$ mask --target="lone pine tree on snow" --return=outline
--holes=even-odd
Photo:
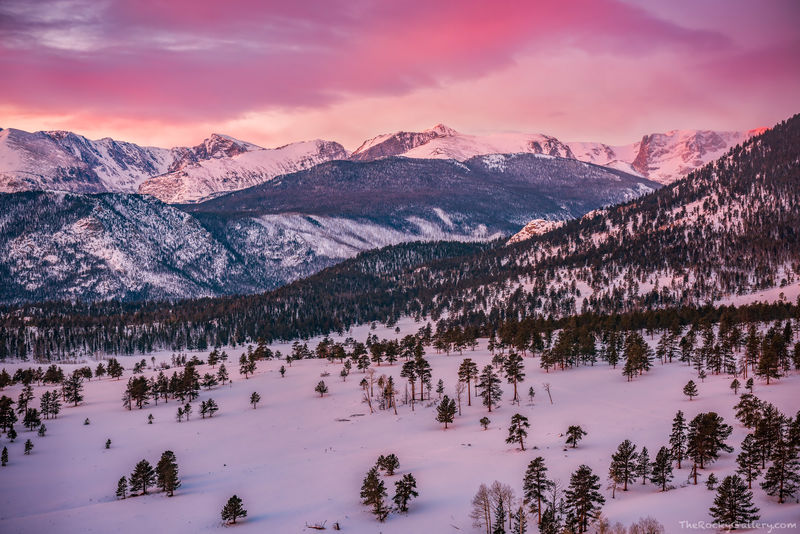
[[[504,365],[504,371],[506,375],[508,383],[513,384],[514,392],[512,402],[519,404],[519,398],[517,388],[518,383],[523,382],[525,377],[523,361],[522,357],[518,354],[512,351],[505,360]]]
[[[403,513],[408,512],[408,504],[412,498],[418,497],[418,492],[416,488],[416,480],[411,473],[405,475],[395,483],[395,493],[393,500],[398,511]]]
[[[724,526],[729,526],[734,529],[737,524],[750,523],[759,519],[759,510],[752,502],[753,493],[746,487],[742,478],[737,475],[725,476],[718,488],[714,503],[709,512],[714,521]]]
[[[684,395],[688,396],[690,401],[695,397],[698,396],[698,391],[696,385],[692,379],[684,386],[683,391]]]
[[[156,467],[157,485],[163,491],[167,493],[169,497],[174,496],[174,491],[180,487],[181,483],[178,473],[178,465],[175,455],[172,451],[166,450],[162,455]]]
[[[723,418],[713,412],[699,414],[689,423],[687,434],[687,457],[691,458],[695,465],[701,469],[718,458],[720,451],[732,452],[733,448],[724,443],[734,429],[729,425],[725,424]],[[695,469],[693,474],[695,485],[697,482],[697,474]]]
[[[481,390],[480,395],[483,400],[483,405],[487,407],[489,412],[491,412],[493,407],[501,399],[502,391],[499,385],[501,381],[497,376],[492,366],[490,365],[486,365],[480,375],[480,381],[476,387]]]
[[[673,476],[672,460],[670,452],[664,445],[659,450],[650,468],[650,481],[654,484],[661,487],[661,491],[666,491],[668,483],[672,480]]]
[[[636,473],[638,477],[641,477],[642,485],[645,485],[650,472],[651,467],[650,463],[649,452],[646,447],[642,447],[642,449],[638,456],[636,467]]]
[[[128,486],[128,482],[125,476],[122,476],[118,481],[116,493],[116,497],[120,499],[125,499],[127,496]]]
[[[400,463],[398,458],[393,452],[388,455],[380,455],[375,465],[381,470],[385,471],[387,476],[393,476],[395,472],[399,467]]]
[[[328,392],[328,388],[323,380],[321,380],[316,386],[314,390],[316,392],[320,394],[320,398],[321,397],[325,396],[323,395]]]
[[[741,447],[741,451],[737,457],[737,473],[744,477],[748,484],[748,489],[752,489],[752,481],[756,479],[761,474],[762,468],[762,454],[753,434],[748,434],[742,442]]]
[[[379,477],[377,468],[373,467],[368,472],[363,482],[360,495],[362,500],[362,503],[370,507],[372,512],[380,522],[383,522],[389,514],[389,510],[385,503],[385,499],[387,495],[384,483]]]
[[[471,358],[465,358],[460,365],[458,371],[458,380],[466,383],[468,394],[468,406],[471,406],[471,382],[477,378],[478,374],[478,368]]]
[[[590,521],[597,518],[605,500],[600,491],[599,477],[593,474],[591,468],[586,465],[581,465],[571,476],[569,486],[565,493],[567,507],[572,513],[575,519],[578,533],[586,532]]]
[[[457,409],[455,401],[451,399],[445,394],[437,407],[437,413],[436,420],[439,422],[444,424],[444,428],[447,429],[448,423],[453,423],[455,414]]]
[[[531,513],[536,513],[538,517],[537,523],[541,525],[542,521],[542,501],[547,498],[547,493],[552,490],[555,483],[547,478],[547,469],[544,463],[544,458],[540,456],[530,462],[526,471],[523,481],[523,487],[524,501],[529,507]]]
[[[479,420],[479,422],[485,431],[486,429],[487,431],[489,423],[491,422],[489,418],[485,416]]]
[[[250,397],[250,403],[253,407],[253,409],[256,409],[257,404],[260,402],[261,398],[260,394],[256,392],[253,392]]]
[[[508,435],[506,439],[506,443],[519,443],[521,451],[525,451],[524,440],[527,436],[527,430],[530,426],[528,419],[520,414],[516,414],[511,417],[511,422],[509,428]]]
[[[142,495],[147,495],[147,488],[153,485],[155,481],[155,472],[152,466],[147,460],[143,459],[137,463],[129,478],[130,492],[135,492],[140,491]]]
[[[24,454],[26,455],[30,455],[31,451],[33,450],[34,446],[31,440],[27,439],[24,445]]]
[[[778,497],[778,502],[782,504],[786,498],[794,495],[800,487],[800,463],[798,456],[797,446],[789,441],[786,436],[781,435],[773,448],[770,458],[772,464],[766,471],[761,487],[769,495]]]
[[[222,508],[221,513],[221,519],[227,523],[235,524],[237,518],[243,518],[247,516],[247,511],[243,506],[243,500],[236,495],[233,495]]]
[[[580,426],[576,425],[570,425],[567,430],[566,434],[567,438],[565,443],[572,446],[572,448],[576,448],[578,443],[583,437],[587,435],[587,432],[583,430]]]
[[[636,464],[638,457],[635,445],[626,439],[618,447],[617,451],[612,454],[612,460],[609,470],[609,478],[618,483],[623,484],[623,491],[628,491],[627,487],[629,483],[633,483],[636,472]]]

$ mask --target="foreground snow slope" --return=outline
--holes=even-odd
[[[642,516],[654,516],[672,533],[681,531],[679,521],[706,521],[713,496],[702,484],[710,471],[720,479],[735,470],[735,456],[746,432],[733,418],[734,397],[728,376],[713,376],[698,384],[701,396],[690,403],[680,392],[694,372],[683,364],[656,365],[650,373],[627,384],[619,370],[602,365],[546,374],[538,368],[538,359],[527,358],[524,391],[532,384],[537,392],[534,405],[511,406],[511,385],[504,384],[503,405],[489,415],[493,423],[484,432],[477,421],[488,412],[474,401],[446,432],[434,419],[436,410],[426,405],[400,406],[398,417],[388,410],[370,415],[357,386],[363,375],[355,370],[344,383],[338,376],[339,365],[317,360],[295,361],[283,379],[277,371],[283,361],[260,362],[257,374],[248,380],[238,376],[236,362],[228,361],[234,384],[202,392],[200,399],[214,398],[222,409],[211,419],[200,419],[197,403],[190,422],[175,422],[176,401],[127,412],[119,402],[126,380],[94,379],[86,385],[86,401],[78,407],[66,407],[57,420],[47,421],[48,435],[42,438],[19,427],[19,439],[8,445],[11,464],[0,470],[0,532],[174,532],[212,532],[220,530],[219,509],[234,492],[242,498],[250,516],[235,527],[237,532],[311,532],[304,524],[338,521],[346,533],[477,533],[468,517],[471,499],[480,483],[496,480],[510,484],[519,495],[527,462],[542,454],[552,476],[567,485],[570,473],[585,462],[605,481],[611,452],[626,437],[654,453],[666,442],[674,412],[682,409],[689,420],[701,411],[717,410],[735,429],[729,443],[737,448],[701,473],[700,486],[686,486],[688,469],[675,470],[675,489],[666,493],[637,483],[613,500],[608,490],[603,513],[612,520],[629,524]],[[385,479],[390,499],[394,492],[394,482],[409,471],[417,478],[420,495],[407,515],[393,514],[381,525],[359,504],[358,496],[363,476],[379,454],[396,453],[401,463],[398,475]],[[154,464],[166,448],[175,451],[184,483],[172,499],[159,493],[117,501],[113,496],[119,476],[127,475],[142,457]],[[795,373],[769,386],[758,383],[754,393],[789,414],[800,408],[797,393],[800,377]],[[442,378],[452,396],[458,364],[467,356],[484,366],[491,358],[483,342],[477,351],[451,356],[428,354],[435,381]],[[755,488],[755,500],[766,522],[795,521],[800,517],[800,504],[779,504]],[[524,453],[504,442],[509,419],[516,411],[528,416],[532,425]],[[577,449],[564,450],[562,434],[570,424],[580,424],[589,434]],[[330,394],[321,399],[312,389],[325,371]],[[399,364],[376,367],[377,374],[393,374],[403,390]],[[260,392],[263,401],[255,411],[247,402],[251,391]],[[24,440],[30,438],[36,445],[30,457],[22,454]],[[550,405],[541,383],[551,382],[554,404]],[[361,326],[352,336],[363,341],[368,330]],[[415,331],[419,325],[405,323],[402,334]],[[394,330],[377,329],[378,337],[394,335]],[[2,393],[17,397],[18,385]],[[241,347],[227,352],[237,360]],[[44,387],[36,387],[35,407]],[[145,421],[151,412],[156,419],[152,426]],[[122,364],[129,369],[134,361],[127,357]],[[111,449],[104,450],[105,439],[112,439]]]

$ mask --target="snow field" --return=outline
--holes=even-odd
[[[388,410],[370,414],[358,384],[364,375],[355,369],[344,383],[338,375],[341,365],[321,360],[295,361],[282,379],[277,370],[285,361],[259,361],[257,374],[249,379],[237,375],[241,347],[229,349],[227,367],[234,383],[202,391],[189,422],[175,422],[176,400],[129,411],[122,407],[121,396],[135,358],[119,358],[127,370],[121,381],[106,378],[85,382],[85,402],[77,407],[64,406],[58,419],[45,421],[49,432],[41,438],[17,424],[17,442],[0,439],[9,449],[10,465],[0,469],[0,532],[209,532],[221,528],[220,507],[234,493],[241,497],[250,515],[234,528],[242,532],[309,532],[305,524],[339,522],[344,533],[477,532],[469,520],[470,502],[480,483],[496,480],[511,485],[520,497],[525,469],[532,458],[543,455],[551,477],[566,487],[571,472],[585,462],[602,479],[606,501],[602,514],[627,525],[647,514],[658,519],[669,533],[682,531],[679,521],[710,521],[708,510],[715,495],[702,484],[711,471],[720,479],[734,472],[740,442],[748,432],[734,419],[729,375],[710,376],[701,384],[691,367],[678,362],[654,366],[650,372],[631,382],[604,363],[565,371],[543,372],[537,358],[525,357],[526,382],[520,384],[521,406],[511,406],[512,386],[503,382],[503,404],[490,414],[474,398],[471,408],[462,400],[462,414],[448,430],[435,421],[435,409],[428,402],[398,406],[399,416]],[[654,486],[637,483],[613,499],[605,487],[611,454],[624,438],[648,448],[651,459],[667,441],[675,411],[683,410],[688,422],[699,412],[716,411],[735,429],[728,443],[736,448],[702,472],[697,486],[686,486],[689,469],[675,469],[674,490],[661,494]],[[420,497],[411,502],[409,515],[392,513],[385,524],[378,523],[358,501],[362,479],[379,455],[393,452],[400,458],[400,468],[393,477],[383,477],[391,500],[395,482],[408,471],[416,476]],[[114,497],[117,480],[144,457],[154,465],[166,449],[176,452],[183,484],[171,499],[159,493],[117,501]],[[491,358],[483,339],[478,350],[449,355],[426,354],[433,368],[433,384],[442,377],[448,394],[453,397],[458,365],[468,356],[482,368]],[[796,372],[769,386],[757,382],[754,394],[792,416],[800,407],[800,376]],[[765,522],[798,521],[800,506],[793,501],[781,506],[754,484],[755,501]],[[525,452],[505,443],[510,417],[517,412],[527,416],[531,424]],[[564,433],[570,424],[579,424],[589,433],[576,449],[564,449]],[[375,367],[376,375],[393,375],[402,399],[405,387],[398,364]],[[218,403],[221,409],[212,419],[200,419],[198,401],[210,398]],[[680,392],[690,378],[697,382],[701,396],[690,402]],[[312,389],[323,378],[331,392],[321,399]],[[404,319],[399,337],[423,326]],[[369,329],[363,325],[350,334],[362,342]],[[254,390],[263,399],[255,411],[248,400]],[[21,452],[28,437],[36,444],[30,457]],[[394,336],[394,330],[381,327],[374,331],[380,338]],[[477,421],[487,414],[492,422],[485,432]],[[551,406],[542,383],[550,382],[554,402]],[[1,392],[17,400],[19,385]],[[534,405],[528,403],[527,390],[532,385],[536,391]],[[41,393],[53,386],[35,387],[37,409]],[[287,354],[289,344],[272,346]],[[156,417],[153,426],[146,423],[150,412]],[[111,449],[104,450],[105,439],[112,439]],[[169,359],[169,353],[159,353],[158,360]],[[198,367],[201,376],[210,367]],[[11,372],[19,365],[4,365]]]

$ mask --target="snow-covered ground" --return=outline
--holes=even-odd
[[[283,361],[260,361],[256,375],[248,379],[239,376],[237,362],[243,348],[227,349],[233,384],[202,391],[199,400],[214,398],[221,410],[211,419],[200,419],[197,400],[190,422],[175,422],[176,400],[127,411],[120,400],[135,358],[122,358],[127,373],[121,380],[95,379],[85,383],[85,401],[77,407],[64,407],[58,419],[46,421],[48,432],[44,438],[19,426],[16,443],[0,440],[9,450],[10,464],[0,469],[0,532],[173,532],[206,532],[221,529],[220,509],[230,495],[240,495],[250,515],[234,528],[242,532],[311,532],[305,524],[338,522],[346,533],[477,533],[468,516],[471,500],[479,485],[497,480],[511,485],[520,496],[526,464],[539,454],[545,458],[550,476],[568,485],[570,473],[585,462],[605,483],[611,453],[625,438],[648,448],[651,457],[666,443],[675,411],[683,409],[688,421],[702,411],[717,411],[735,429],[728,443],[737,448],[701,473],[699,486],[686,485],[689,469],[675,469],[674,489],[665,493],[638,483],[612,500],[610,490],[603,489],[607,501],[602,514],[627,525],[643,516],[653,516],[665,525],[667,533],[682,532],[680,521],[711,521],[707,511],[715,495],[702,484],[711,471],[720,479],[735,471],[735,458],[746,430],[735,420],[732,407],[736,401],[727,375],[710,376],[701,384],[691,367],[677,362],[663,366],[656,362],[652,371],[628,384],[620,371],[605,364],[549,373],[540,370],[538,358],[525,357],[527,378],[520,388],[525,393],[530,385],[537,391],[533,405],[524,394],[521,406],[511,405],[512,385],[504,384],[503,404],[490,414],[475,399],[446,431],[435,420],[435,409],[427,402],[412,407],[400,404],[397,416],[390,410],[370,414],[358,385],[363,375],[355,369],[344,383],[339,376],[340,365],[321,360],[295,361],[282,379],[278,371]],[[390,499],[397,479],[409,472],[415,475],[420,493],[407,515],[392,513],[385,524],[378,523],[358,501],[363,476],[381,453],[398,455],[401,469],[392,477],[384,477]],[[122,500],[115,500],[116,481],[144,457],[154,464],[166,449],[176,452],[183,484],[171,499],[159,493]],[[468,356],[482,367],[491,360],[483,339],[477,350],[448,356],[428,352],[435,384],[440,377],[452,397],[459,363]],[[800,409],[800,375],[794,373],[768,386],[758,382],[755,394],[790,415]],[[795,501],[781,505],[754,486],[755,501],[765,522],[799,521],[800,507]],[[510,417],[519,411],[530,419],[531,427],[524,452],[504,442]],[[564,449],[564,432],[570,424],[580,424],[589,434],[576,449]],[[399,363],[376,367],[376,375],[394,375],[402,398],[405,385]],[[361,326],[349,334],[362,342],[368,332],[395,337],[394,328]],[[700,396],[689,402],[680,390],[690,378],[698,382]],[[414,332],[423,324],[404,319],[399,335]],[[331,391],[322,399],[313,388],[323,378]],[[249,395],[258,391],[263,399],[255,411],[249,404]],[[23,444],[29,437],[36,446],[30,456],[23,456]],[[492,422],[485,432],[477,421],[488,414]],[[16,398],[21,386],[12,386],[1,393]],[[545,381],[552,385],[553,405],[542,387]],[[35,387],[35,408],[40,394],[53,386]],[[156,417],[152,426],[147,424],[148,413]],[[158,353],[158,360],[169,359],[169,353]],[[272,346],[286,353],[290,345]],[[111,449],[104,449],[105,439],[112,439]],[[19,364],[4,365],[12,372]]]

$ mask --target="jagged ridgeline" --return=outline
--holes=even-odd
[[[310,335],[343,329],[360,322],[393,320],[405,314],[438,319],[446,310],[449,323],[485,327],[504,321],[534,316],[566,316],[578,311],[613,312],[683,306],[698,307],[725,296],[734,296],[766,288],[796,285],[800,253],[800,117],[796,116],[731,151],[720,160],[659,191],[569,223],[549,233],[511,246],[446,245],[461,248],[427,258],[421,251],[433,254],[442,244],[405,245],[368,253],[272,292],[254,296],[182,301],[172,306],[151,304],[123,309],[121,304],[82,306],[51,305],[46,307],[3,310],[6,347],[19,342],[17,327],[22,325],[21,317],[29,317],[28,324],[46,327],[38,331],[28,330],[23,345],[53,347],[51,340],[64,334],[49,329],[74,324],[71,339],[87,341],[102,349],[129,351],[153,347],[182,347]],[[416,249],[416,259],[390,264],[392,268],[376,269],[371,263],[405,254]]]

